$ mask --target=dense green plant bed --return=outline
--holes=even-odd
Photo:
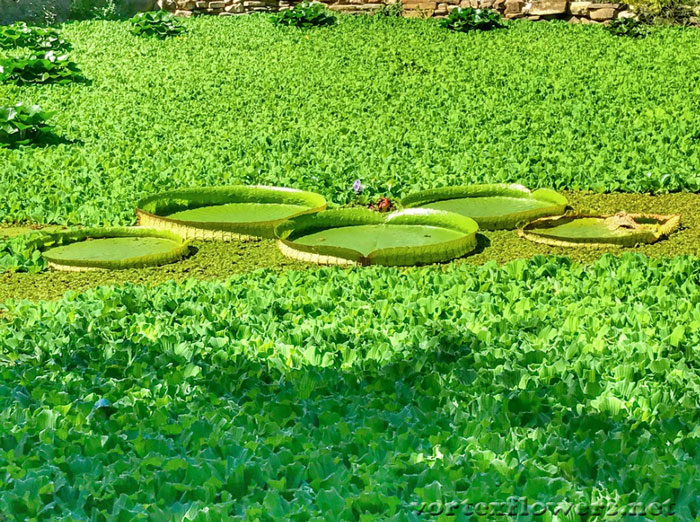
[[[236,276],[228,281],[103,288],[50,303],[10,303],[0,331],[0,511],[7,520],[171,520],[187,514],[187,520],[419,520],[414,511],[421,502],[445,501],[488,502],[523,496],[530,502],[611,499],[614,503],[674,501],[676,516],[656,520],[693,520],[698,511],[698,375],[700,259],[683,257],[664,261],[629,254],[619,259],[608,255],[589,266],[572,265],[567,259],[542,257],[513,263],[404,271],[385,268],[357,270],[327,269]]]
[[[82,144],[34,150],[0,151],[0,221],[98,225],[133,224],[136,201],[155,192],[183,187],[242,183],[282,185],[319,192],[333,205],[355,202],[366,204],[384,195],[396,200],[418,190],[485,182],[521,183],[531,188],[585,188],[601,191],[651,191],[700,190],[700,49],[697,30],[655,27],[645,39],[612,38],[600,27],[515,23],[506,31],[456,33],[442,29],[436,21],[375,17],[339,17],[336,26],[322,32],[275,29],[267,16],[229,18],[203,17],[181,21],[188,31],[180,37],[163,40],[133,37],[130,22],[82,22],[65,25],[61,34],[75,46],[71,57],[93,84],[43,88],[0,85],[0,99],[37,103],[56,114],[55,123],[59,133]],[[366,187],[361,197],[350,190],[356,178]]]

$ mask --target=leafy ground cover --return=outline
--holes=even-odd
[[[263,183],[317,190],[336,205],[354,201],[353,180],[362,179],[367,200],[383,195],[399,198],[414,190],[471,182],[521,182],[529,186],[610,191],[700,190],[700,53],[695,30],[657,27],[644,39],[617,39],[599,27],[517,23],[505,31],[459,34],[442,29],[436,21],[396,19],[389,17],[341,17],[335,26],[307,31],[272,26],[267,15],[221,19],[209,17],[183,21],[187,33],[164,41],[133,37],[129,22],[85,22],[66,24],[62,35],[73,44],[72,58],[93,84],[37,87],[0,86],[1,99],[36,103],[54,112],[57,132],[74,143],[34,150],[0,151],[0,221],[96,225],[134,223],[133,206],[140,197],[165,189],[212,184]]]
[[[10,520],[47,519],[94,520],[167,520],[187,514],[187,520],[418,520],[414,505],[441,499],[477,502],[519,496],[548,501],[610,498],[623,502],[674,501],[676,516],[654,520],[693,520],[698,507],[700,457],[698,349],[700,345],[700,262],[697,258],[651,259],[630,253],[620,258],[606,256],[590,265],[574,265],[568,259],[540,256],[503,265],[453,266],[450,270],[330,269],[237,275],[225,282],[168,283],[154,287],[132,284],[69,294],[58,302],[7,303],[11,319],[0,321],[0,512]]]
[[[232,273],[246,273],[261,269],[279,272],[290,269],[315,270],[314,266],[292,260],[282,255],[272,239],[258,242],[241,243],[195,242],[196,254],[178,263],[138,270],[127,270],[90,273],[70,273],[50,271],[39,273],[24,273],[0,272],[0,301],[12,297],[19,299],[58,299],[68,290],[80,291],[101,285],[131,283],[153,285],[171,280],[182,281],[189,278],[204,280],[227,279]],[[667,240],[641,247],[635,250],[651,257],[690,255],[700,255],[700,195],[683,193],[652,196],[633,194],[585,194],[567,192],[563,193],[574,207],[601,213],[612,213],[622,210],[652,213],[662,209],[666,212],[682,214],[682,229]],[[519,238],[515,231],[480,231],[477,237],[479,245],[474,253],[445,265],[433,265],[436,270],[449,270],[452,265],[467,264],[481,265],[492,259],[500,264],[516,259],[524,259],[539,255],[551,255],[568,256],[576,262],[591,263],[606,253],[621,255],[619,249],[582,249],[560,248],[541,245]],[[29,252],[13,259],[4,258],[0,246],[0,265],[23,265],[30,271],[39,270],[44,266],[32,260]],[[0,236],[14,236],[30,231],[22,227],[0,227]]]

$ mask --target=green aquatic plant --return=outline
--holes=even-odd
[[[696,488],[700,411],[697,407],[700,261],[696,256],[657,260],[630,253],[582,265],[563,257],[543,256],[508,263],[403,269],[386,268],[267,271],[234,275],[226,280],[107,285],[50,302],[4,301],[0,323],[0,471],[0,513],[10,522],[33,520],[246,520],[422,520],[417,510],[444,497],[462,505],[524,497],[533,502],[590,502],[591,492],[615,505],[645,499],[673,503],[677,519],[690,520],[700,509]]]
[[[38,52],[52,50],[59,52],[67,51],[71,49],[71,45],[67,41],[63,39],[59,30],[51,27],[40,27],[30,26],[25,22],[21,21],[10,25],[0,26],[0,48],[5,49],[12,49],[22,47],[26,47]]]
[[[296,5],[290,9],[285,9],[273,16],[273,20],[276,25],[289,26],[307,29],[314,27],[329,26],[335,24],[335,17],[329,13],[325,5],[321,3],[309,2],[306,1]]]
[[[52,142],[55,138],[53,131],[53,126],[46,122],[54,116],[55,112],[45,111],[38,105],[26,105],[22,103],[18,103],[9,107],[0,107],[0,148],[13,148],[30,145],[41,145]]]
[[[363,209],[344,209],[327,211],[301,216],[284,222],[277,227],[276,233],[281,251],[289,257],[319,264],[396,265],[415,265],[442,262],[463,256],[476,247],[476,233],[478,226],[473,220],[456,214],[426,209],[411,209],[385,214]]]
[[[170,13],[163,10],[157,11],[150,11],[138,13],[131,19],[131,33],[138,36],[151,36],[163,39],[174,36],[178,36],[185,32],[185,28],[177,22],[174,16]]]
[[[653,214],[631,214],[620,212],[613,215],[595,215],[572,213],[560,216],[541,218],[530,223],[518,231],[520,236],[533,241],[556,246],[577,247],[608,247],[612,246],[629,247],[653,243],[675,231],[680,225],[680,215],[665,216]]]
[[[289,188],[260,186],[232,186],[228,187],[205,187],[182,189],[160,193],[145,198],[138,203],[137,214],[140,225],[174,231],[189,239],[243,240],[262,237],[273,238],[275,227],[284,220],[300,215],[321,210],[326,207],[326,200],[318,194]]]
[[[460,186],[426,190],[412,194],[404,198],[401,203],[406,207],[423,207],[459,213],[475,220],[482,229],[492,230],[497,229],[512,229],[539,217],[560,214],[564,211],[568,203],[563,196],[549,189],[539,189],[533,192],[521,185],[513,184],[477,184],[479,185]]]
[[[82,228],[64,232],[51,232],[44,235],[41,245],[42,255],[51,267],[63,270],[116,269],[139,268],[162,265],[179,260],[189,253],[189,243],[173,232],[137,227]]]
[[[619,18],[613,20],[607,25],[603,27],[608,33],[614,36],[636,38],[641,38],[646,36],[649,31],[648,26],[634,18]]]
[[[61,85],[69,84],[83,79],[78,65],[70,59],[68,55],[57,55],[51,50],[42,55],[34,55],[24,58],[9,58],[0,60],[0,82],[11,82],[19,85],[55,83]]]
[[[345,17],[334,29],[320,32],[271,31],[269,15],[237,18],[201,17],[185,22],[203,38],[183,38],[169,51],[150,39],[131,37],[128,22],[85,22],[66,24],[62,34],[77,46],[73,58],[96,88],[57,88],[19,97],[16,84],[0,84],[0,106],[24,99],[61,112],[60,122],[69,136],[83,141],[86,146],[57,147],[46,153],[0,152],[0,222],[75,225],[133,225],[136,201],[156,192],[190,186],[252,184],[291,186],[323,194],[330,206],[365,205],[383,195],[395,201],[421,190],[478,183],[520,183],[532,189],[589,190],[599,193],[643,193],[700,192],[700,114],[694,101],[700,98],[700,82],[689,81],[700,58],[692,29],[658,27],[640,46],[590,27],[555,24],[513,24],[506,35],[476,31],[463,38],[432,23],[372,17]],[[400,72],[385,51],[396,51],[404,61],[420,67]],[[350,188],[356,178],[366,187],[359,199]]]
[[[450,12],[447,17],[443,18],[440,22],[441,26],[456,32],[483,31],[487,31],[506,27],[502,17],[498,12],[493,10],[468,7],[458,7]]]

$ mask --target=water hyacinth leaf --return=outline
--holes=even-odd
[[[474,219],[484,230],[511,229],[540,217],[561,214],[568,204],[567,199],[552,190],[540,189],[532,192],[524,186],[516,184],[480,184],[457,187],[450,187],[428,190],[409,195],[402,200],[402,205],[406,207],[422,207],[455,212]]]
[[[637,245],[653,243],[675,231],[680,226],[680,215],[630,214],[620,212],[613,215],[593,215],[572,213],[561,216],[543,218],[533,221],[518,231],[521,237],[537,242],[554,246],[603,248],[612,246],[625,247],[633,247]]]
[[[448,212],[418,208],[383,214],[364,209],[331,210],[292,219],[279,225],[276,230],[281,252],[290,257],[319,264],[400,265],[413,265],[448,261],[466,254],[476,248],[476,233],[479,227],[472,219]]]
[[[176,190],[158,194],[145,198],[138,203],[137,213],[140,225],[173,231],[187,238],[196,239],[243,240],[260,237],[273,238],[275,227],[287,219],[308,213],[317,212],[326,208],[326,200],[318,194],[288,188],[260,186],[232,186],[228,187],[208,187]]]

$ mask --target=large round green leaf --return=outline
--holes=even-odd
[[[631,247],[646,243],[653,243],[677,229],[680,223],[680,215],[667,216],[651,214],[629,214],[622,212],[612,215],[569,214],[561,216],[543,218],[536,220],[519,230],[519,235],[535,242],[557,246],[610,247],[610,246]]]
[[[145,198],[138,203],[137,213],[140,225],[173,231],[188,239],[244,240],[256,237],[274,238],[274,228],[287,219],[325,209],[326,201],[321,195],[289,188],[257,186],[231,186],[229,187],[208,187],[173,190]]]
[[[173,232],[136,227],[131,228],[92,228],[61,232],[47,233],[41,243],[42,254],[52,268],[64,270],[114,269],[136,268],[161,265],[181,259],[189,252],[189,244]]]
[[[281,251],[290,257],[319,264],[398,265],[414,265],[448,261],[472,251],[476,246],[477,223],[469,218],[452,213],[428,209],[409,209],[389,214],[382,214],[364,209],[344,209],[327,211],[298,217],[281,224],[276,229]]]
[[[563,213],[568,203],[564,197],[550,189],[540,189],[533,192],[519,184],[482,184],[477,185],[450,187],[428,190],[407,196],[401,201],[404,207],[414,207],[429,208],[457,213],[472,218],[478,223],[480,228],[489,230],[514,228],[536,218]]]

